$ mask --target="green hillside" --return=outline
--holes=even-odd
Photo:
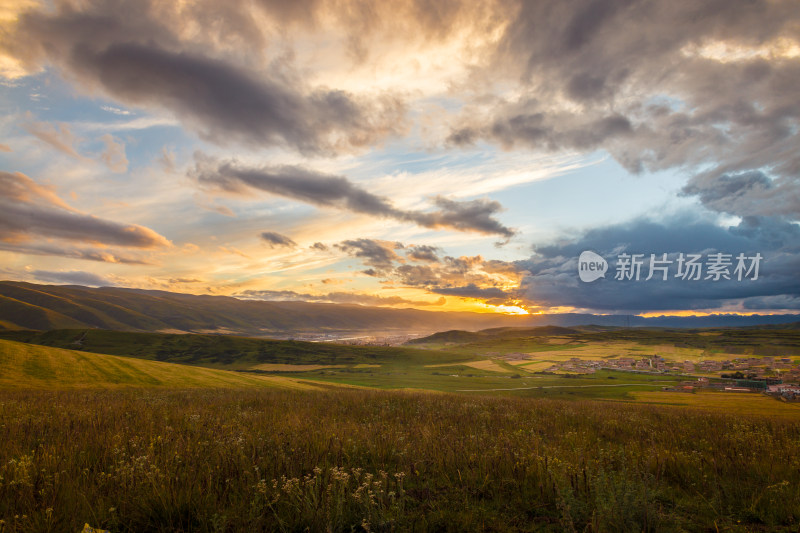
[[[443,354],[404,347],[352,346],[324,343],[262,339],[225,335],[172,334],[116,331],[93,329],[57,330],[44,332],[28,331],[10,331],[0,332],[0,338],[39,345],[168,362],[231,369],[246,369],[264,363],[288,364],[341,365],[373,364],[390,362],[428,364],[448,362],[463,359],[449,354]]]
[[[554,326],[542,326],[533,328],[515,327],[502,327],[486,329],[476,332],[460,330],[454,330],[438,332],[429,336],[408,341],[407,345],[424,344],[453,343],[458,344],[486,341],[495,341],[503,339],[573,335],[580,334],[579,329]]]
[[[584,377],[537,376],[526,367],[514,367],[505,362],[461,353],[393,347],[366,347],[292,341],[279,341],[229,336],[160,334],[98,330],[59,330],[42,333],[26,331],[3,333],[6,338],[38,344],[35,348],[69,353],[83,362],[111,357],[117,367],[122,361],[157,365],[159,358],[171,362],[166,366],[176,370],[224,370],[223,375],[283,378],[290,376],[294,381],[277,381],[276,385],[296,386],[296,380],[322,387],[326,384],[385,389],[409,389],[457,392],[462,391],[556,397],[627,397],[631,392],[656,390],[677,378],[643,375],[614,376],[606,372]],[[39,382],[32,383],[29,377],[20,376],[20,387],[36,387]],[[61,376],[51,376],[55,383],[64,383]]]
[[[315,388],[311,385],[283,377],[270,377],[123,357],[32,345],[0,339],[0,389],[40,389],[148,387],[189,388],[203,387],[248,388],[281,388],[295,389]]]
[[[425,348],[434,348],[463,353],[534,351],[544,348],[549,350],[564,347],[586,346],[594,344],[629,342],[646,347],[669,345],[681,348],[691,348],[704,351],[709,354],[722,353],[738,355],[789,356],[800,355],[800,329],[790,324],[779,328],[713,328],[691,329],[651,328],[612,328],[586,327],[564,328],[560,327],[520,328],[511,327],[495,328],[473,332],[457,330],[442,332],[409,341],[407,345]]]

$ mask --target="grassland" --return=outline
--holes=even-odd
[[[176,388],[211,387],[240,387],[311,389],[312,385],[284,377],[255,375],[122,357],[31,345],[10,341],[0,340],[0,389],[41,389],[149,387]]]
[[[182,391],[149,389],[112,391],[0,391],[0,517],[5,531],[79,531],[85,522],[114,531],[612,531],[797,531],[800,518],[800,422],[715,413],[664,406],[602,402],[542,400],[370,391],[308,392],[196,390]]]
[[[452,350],[358,347],[231,337],[124,333],[90,330],[22,332],[7,335],[39,342],[35,345],[0,339],[0,532],[79,531],[84,523],[118,532],[163,531],[598,531],[797,531],[800,526],[800,406],[755,394],[661,392],[680,378],[650,374],[602,370],[590,375],[556,375],[538,372],[543,361],[508,361],[451,345]],[[560,352],[573,341],[560,336],[535,340]],[[615,340],[598,340],[598,353],[609,349]],[[634,340],[615,341],[634,349]]]
[[[415,389],[447,392],[472,391],[501,394],[550,397],[626,398],[630,392],[652,390],[677,383],[677,377],[611,372],[601,372],[595,375],[567,377],[535,373],[539,368],[517,367],[497,358],[477,358],[471,353],[402,347],[367,347],[293,341],[281,341],[217,335],[187,335],[119,332],[100,330],[56,330],[47,332],[8,331],[2,336],[50,347],[68,347],[95,353],[106,353],[151,361],[166,361],[205,368],[233,370],[259,376],[288,377],[317,384],[342,385],[383,389]]]
[[[372,365],[384,362],[405,361],[414,364],[432,364],[468,360],[464,356],[405,347],[355,346],[297,341],[285,341],[222,335],[203,335],[129,332],[92,329],[32,331],[10,331],[0,332],[0,338],[33,344],[107,354],[232,370],[250,369],[263,364],[320,365]]]
[[[634,401],[638,402],[679,406],[684,406],[688,408],[727,413],[733,415],[761,416],[769,418],[778,417],[796,421],[800,420],[800,403],[781,402],[762,394],[752,393],[728,393],[722,392],[700,391],[693,393],[650,391],[631,392]]]
[[[602,328],[546,328],[497,328],[476,332],[454,331],[439,333],[412,341],[410,345],[468,355],[489,353],[504,354],[515,352],[549,352],[547,357],[557,357],[560,350],[575,352],[575,357],[580,357],[588,350],[607,356],[637,356],[657,354],[678,359],[714,358],[715,354],[723,354],[725,358],[749,356],[800,356],[800,331],[796,328],[775,329],[741,328],[689,329]]]

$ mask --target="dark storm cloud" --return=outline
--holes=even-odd
[[[254,189],[324,207],[332,207],[383,218],[390,218],[419,225],[428,228],[444,228],[490,235],[499,235],[508,239],[516,233],[492,217],[503,208],[498,202],[486,199],[479,199],[468,201],[457,201],[438,196],[433,200],[438,210],[432,211],[400,210],[387,199],[371,193],[344,177],[321,173],[298,166],[288,165],[269,167],[244,167],[233,161],[218,161],[201,154],[196,154],[196,164],[191,176],[203,187],[243,195]]]
[[[98,287],[109,286],[116,286],[116,284],[102,276],[88,272],[80,271],[52,271],[36,270],[29,273],[39,281],[62,284],[69,284]]]
[[[123,224],[79,212],[70,208],[49,189],[41,186],[25,175],[0,171],[0,241],[15,244],[34,238],[54,238],[76,241],[145,249],[169,246],[169,241],[149,228],[131,224]]]
[[[295,247],[296,243],[288,237],[279,233],[270,231],[265,231],[260,234],[260,238],[271,247]]]
[[[442,297],[434,302],[411,300],[396,296],[382,296],[342,292],[338,292],[316,295],[286,290],[273,291],[269,290],[247,290],[234,295],[239,298],[273,301],[297,301],[326,302],[378,306],[397,306],[401,305],[424,306],[438,306],[446,304],[446,300]]]
[[[761,302],[793,301],[800,295],[797,274],[800,264],[800,226],[773,218],[750,217],[733,227],[726,228],[689,218],[675,218],[662,223],[643,220],[591,230],[570,242],[536,248],[535,253],[529,260],[516,262],[517,269],[527,272],[516,295],[536,306],[547,307],[567,306],[598,311],[621,311],[640,312],[657,310],[712,309],[728,305],[754,306]],[[759,253],[763,256],[760,266],[758,280],[737,279],[714,281],[705,279],[694,281],[676,279],[677,265],[672,263],[668,280],[662,281],[659,273],[648,282],[650,253],[660,259],[664,252],[674,263],[680,253],[709,255],[717,252],[735,255],[742,253],[749,257]],[[595,251],[609,262],[609,270],[603,278],[590,283],[581,282],[578,277],[578,256],[585,250]],[[640,253],[646,255],[640,281],[615,281],[617,257],[622,253]]]
[[[708,175],[694,177],[681,191],[688,196],[697,196],[701,203],[712,210],[740,216],[783,216],[796,219],[800,216],[800,176],[772,179],[760,171],[751,171],[738,174]]]
[[[800,296],[794,295],[776,295],[778,296],[755,297],[747,299],[744,303],[744,308],[748,310],[766,310],[777,309],[800,310]]]

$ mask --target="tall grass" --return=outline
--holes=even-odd
[[[737,417],[660,406],[367,391],[314,392],[195,390],[56,391],[0,391],[0,531],[79,531],[85,522],[114,531],[461,531],[468,530],[499,531],[797,531],[800,520],[800,422]]]

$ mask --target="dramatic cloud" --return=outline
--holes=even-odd
[[[513,264],[495,260],[487,260],[480,256],[463,256],[459,257],[445,256],[437,263],[418,265],[400,264],[387,274],[387,277],[405,286],[421,288],[433,293],[485,300],[492,304],[501,304],[514,299],[514,293],[507,288],[518,287],[521,273]]]
[[[214,266],[215,291],[244,290],[222,280],[252,280],[259,247],[293,247],[293,256],[314,256],[309,263],[274,272],[285,298],[314,297],[289,282],[300,270],[336,280],[357,260],[373,279],[358,278],[359,291],[382,286],[448,296],[448,307],[518,301],[532,309],[577,308],[606,312],[687,309],[797,309],[800,244],[800,11],[797,0],[443,0],[400,0],[378,3],[367,0],[184,0],[69,0],[32,2],[11,2],[0,22],[0,84],[12,112],[0,123],[0,154],[8,166],[36,176],[45,169],[60,191],[80,192],[81,207],[91,212],[115,190],[163,231],[199,243],[193,261],[222,252],[237,255]],[[93,217],[22,174],[0,173],[0,251],[135,264],[170,243],[149,228]],[[758,282],[614,282],[613,273],[588,285],[577,280],[576,259],[586,249],[613,261],[621,253],[666,254],[726,252],[764,255]],[[301,251],[288,236],[252,228],[265,209],[256,200],[278,199],[346,213],[326,220],[318,242]],[[397,225],[482,235],[504,242],[537,239],[534,253],[507,245],[502,258],[523,257],[520,261],[494,260],[490,239],[457,242],[458,235],[437,235],[436,243],[468,251],[458,258],[435,246],[397,243]],[[270,213],[274,227],[300,227],[305,235],[321,228],[316,209],[285,209]],[[658,222],[641,215],[678,206],[692,211]],[[197,271],[176,257],[178,272],[162,272],[161,280]],[[347,222],[355,222],[368,240],[347,235]],[[242,198],[235,211],[217,201],[223,196]],[[503,189],[503,203],[478,196]],[[59,271],[60,266],[37,266],[44,274]],[[201,209],[241,218],[223,220]],[[333,292],[320,301],[345,301]],[[525,237],[503,222],[531,231]],[[150,136],[143,128],[168,125]],[[191,182],[180,179],[188,164]],[[345,168],[337,174],[313,169]]]
[[[471,284],[461,287],[430,288],[431,292],[439,294],[457,296],[467,298],[490,300],[499,300],[503,301],[511,297],[508,293],[496,287],[491,287],[483,288],[479,287],[474,284]]]
[[[536,100],[521,102],[502,110],[497,116],[485,118],[487,124],[480,126],[462,126],[450,134],[446,141],[451,145],[460,146],[473,144],[480,138],[490,138],[497,141],[504,147],[510,149],[519,144],[547,151],[572,150],[590,150],[602,146],[606,141],[630,136],[633,131],[632,126],[628,119],[618,115],[595,118],[586,122],[584,115],[578,116],[567,113],[548,113],[541,111]]]
[[[324,302],[378,306],[440,306],[446,303],[445,298],[441,297],[435,301],[410,300],[396,296],[382,296],[341,292],[335,292],[317,295],[297,292],[288,290],[249,290],[233,295],[243,299],[254,299],[272,301],[295,301]]]
[[[60,4],[55,13],[29,12],[20,17],[16,33],[5,46],[30,63],[48,61],[55,64],[90,90],[98,88],[124,105],[145,107],[154,106],[168,110],[192,125],[205,138],[224,145],[234,141],[257,147],[285,146],[307,154],[330,154],[369,146],[405,129],[405,106],[399,98],[385,94],[369,97],[359,97],[342,90],[308,87],[293,74],[285,71],[286,63],[257,73],[229,59],[205,55],[214,48],[182,40],[178,27],[169,28],[157,17],[169,8],[153,2],[116,2],[89,2],[82,11],[69,4]],[[211,22],[198,20],[201,28]]]
[[[52,283],[77,285],[98,287],[107,286],[116,286],[116,284],[104,277],[89,272],[77,271],[52,271],[34,270],[29,273],[40,281]]]
[[[640,219],[627,224],[594,229],[573,240],[555,245],[537,247],[533,256],[528,260],[515,262],[518,271],[528,271],[515,294],[535,307],[570,307],[604,312],[730,308],[745,309],[757,307],[765,302],[793,302],[800,294],[796,273],[800,267],[800,226],[770,218],[744,218],[739,225],[727,228],[689,218],[677,218],[661,223]],[[686,280],[676,277],[679,254],[700,254],[706,263],[709,255],[717,252],[731,255],[731,273],[735,267],[738,253],[750,258],[758,253],[762,256],[757,280],[747,279],[739,280],[731,274],[731,279],[706,279],[708,272],[704,270],[700,280]],[[578,277],[578,256],[585,250],[593,251],[608,260],[609,270],[604,277],[590,283],[581,282]],[[617,280],[618,256],[624,254],[644,254],[640,280]],[[665,253],[671,262],[667,280],[663,280],[661,271],[648,281],[651,253],[660,261]]]
[[[388,199],[372,194],[344,177],[325,174],[297,166],[289,165],[256,168],[244,167],[233,161],[217,161],[201,154],[196,154],[196,165],[191,175],[203,187],[246,196],[253,190],[262,191],[323,207],[333,207],[358,213],[410,222],[429,228],[444,228],[490,235],[499,235],[509,240],[516,232],[491,217],[503,208],[498,202],[485,199],[459,202],[439,196],[433,199],[439,209],[431,212],[398,209]]]
[[[277,247],[295,247],[296,243],[288,237],[275,232],[265,231],[260,234],[260,238],[272,248]]]
[[[379,275],[392,268],[395,262],[404,260],[394,251],[403,248],[403,244],[398,242],[379,241],[375,240],[361,238],[363,239],[347,240],[335,246],[350,255],[362,259],[365,265],[372,267],[367,273],[371,275]]]
[[[697,196],[706,207],[715,211],[741,216],[782,216],[794,219],[800,219],[800,176],[771,179],[761,171],[752,171],[731,175],[703,175],[693,178],[683,189],[683,193],[688,196]]]
[[[469,231],[492,235],[499,235],[508,239],[514,236],[515,231],[506,227],[492,217],[503,209],[499,202],[483,199],[460,202],[438,196],[434,199],[435,205],[441,209],[435,212],[427,213],[412,212],[406,213],[407,218],[423,226],[433,228],[451,228],[462,231]]]
[[[170,246],[170,241],[148,228],[139,225],[123,224],[81,213],[71,208],[52,191],[38,184],[24,174],[18,173],[0,172],[0,242],[18,244],[36,238],[54,238],[91,243],[146,249]]]
[[[413,245],[408,247],[406,255],[407,258],[413,261],[422,262],[438,262],[439,260],[437,253],[440,250],[436,247],[427,245]]]
[[[410,287],[423,289],[431,293],[486,300],[493,304],[500,304],[512,299],[512,293],[507,291],[502,287],[517,287],[522,273],[516,265],[496,260],[487,261],[481,256],[444,257],[440,259],[433,254],[436,248],[424,245],[406,246],[399,242],[377,241],[369,238],[340,242],[336,247],[355,257],[361,258],[364,265],[370,267],[365,273],[371,276],[380,277]],[[415,255],[420,254],[426,264],[410,264],[395,250],[406,250],[406,257],[413,260]]]
[[[134,265],[152,265],[150,261],[137,257],[126,254],[122,254],[116,251],[110,251],[102,249],[94,249],[78,248],[67,245],[35,244],[29,242],[15,243],[11,243],[3,242],[0,237],[0,250],[5,251],[29,255],[56,256],[68,258],[101,262]]]
[[[701,3],[688,0],[654,2],[645,0],[580,0],[566,4],[553,1],[521,2],[508,9],[508,23],[495,47],[488,50],[485,63],[474,71],[470,80],[476,89],[459,118],[453,120],[447,144],[462,147],[485,139],[507,149],[521,148],[539,151],[606,150],[633,174],[679,167],[697,175],[683,192],[699,195],[708,208],[743,215],[775,214],[798,217],[797,201],[800,176],[800,103],[792,88],[800,84],[799,34],[800,14],[795,1],[714,0]],[[760,174],[768,181],[743,182]],[[501,91],[499,87],[511,85],[515,90]]]

